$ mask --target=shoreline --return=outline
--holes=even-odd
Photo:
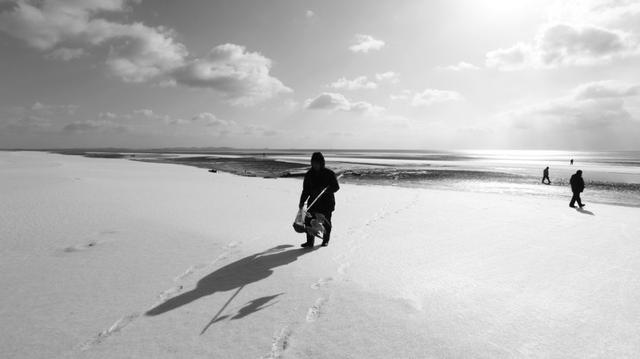
[[[424,168],[383,165],[360,162],[355,165],[337,161],[328,165],[334,172],[344,174],[341,182],[350,184],[415,188],[426,188],[477,193],[503,193],[504,186],[522,186],[520,195],[542,198],[557,198],[570,200],[571,196],[567,179],[556,177],[550,186],[551,192],[542,190],[537,193],[531,186],[542,185],[538,182],[539,177],[528,175],[485,169],[462,169],[454,167],[441,167],[428,165]],[[308,167],[307,163],[283,161],[278,156],[271,158],[265,153],[252,153],[248,156],[235,151],[236,155],[218,154],[183,154],[178,157],[167,153],[124,153],[120,152],[98,153],[79,151],[75,153],[61,152],[52,152],[67,155],[79,155],[91,158],[120,158],[142,162],[175,164],[207,169],[211,172],[219,171],[245,177],[278,178],[302,178]],[[587,180],[588,191],[593,195],[587,202],[635,208],[640,208],[640,183],[615,183]],[[495,187],[482,190],[473,189],[474,183],[497,182]],[[511,194],[517,195],[517,189],[510,188]],[[565,193],[559,193],[560,188],[565,189]]]

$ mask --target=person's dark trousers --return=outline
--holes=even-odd
[[[572,198],[570,202],[570,206],[573,207],[575,206],[576,201],[581,208],[583,205],[581,201],[580,194],[580,192],[573,192],[573,194]]]
[[[546,184],[550,184],[551,182],[549,178],[550,177],[545,176],[544,178],[543,176],[542,183],[545,183],[545,179],[546,180],[549,182]]]
[[[330,235],[332,227],[331,218],[332,213],[330,212],[328,213],[322,213],[324,216],[326,220],[323,224],[325,228],[325,232],[323,238],[323,243],[328,243],[330,238]],[[315,236],[311,234],[308,233],[306,234],[307,238],[307,243],[313,246],[315,241]],[[312,217],[308,217],[305,221],[305,223],[308,227],[311,223],[311,221],[315,215],[315,213],[314,212]]]

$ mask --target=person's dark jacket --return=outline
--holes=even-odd
[[[328,214],[332,212],[335,208],[335,200],[334,193],[339,190],[339,185],[335,173],[331,170],[323,167],[318,171],[311,169],[305,173],[302,193],[300,199],[299,206],[302,207],[305,201],[309,200],[309,204],[319,195],[324,188],[328,187],[324,194],[309,209],[310,212],[316,212]]]
[[[570,181],[572,192],[577,193],[583,192],[583,191],[585,187],[584,181],[581,175],[575,174],[571,176]]]

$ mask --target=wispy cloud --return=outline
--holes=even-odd
[[[54,50],[46,55],[47,58],[62,61],[68,61],[82,57],[87,54],[84,49],[78,48],[70,48],[62,47]]]
[[[339,93],[331,93],[325,92],[313,98],[307,99],[305,102],[305,108],[309,110],[319,110],[340,111],[360,113],[370,116],[378,116],[385,108],[363,101],[352,101],[348,99],[343,95]]]
[[[376,80],[380,82],[388,82],[394,84],[398,83],[399,81],[399,74],[393,71],[389,71],[381,73],[376,73],[375,76]]]
[[[353,79],[354,80],[349,80],[343,77],[328,85],[328,87],[336,89],[354,90],[367,89],[375,89],[379,86],[375,82],[371,81],[365,76],[360,76]]]
[[[354,43],[349,47],[349,50],[355,53],[367,53],[373,50],[379,50],[385,46],[385,42],[381,40],[375,38],[369,35],[357,34],[354,39]]]
[[[390,95],[390,99],[394,101],[407,102],[414,107],[425,107],[440,103],[464,100],[463,96],[459,93],[455,91],[435,89],[426,89],[417,93],[410,90],[404,90],[399,93]]]
[[[434,89],[425,89],[424,91],[414,94],[410,104],[415,107],[428,106],[439,103],[454,101],[458,101],[463,99],[462,95],[455,91],[444,90]]]
[[[83,121],[76,121],[68,124],[63,127],[62,132],[67,133],[79,133],[98,132],[121,133],[129,131],[128,126],[107,120],[85,120]]]
[[[204,112],[196,115],[192,118],[193,123],[194,122],[203,124],[207,126],[214,127],[228,128],[236,125],[235,121],[228,121],[220,119],[212,113],[208,112]]]
[[[356,90],[369,89],[367,90],[377,89],[381,84],[386,83],[395,84],[399,82],[399,76],[396,72],[388,71],[389,72],[377,73],[371,79],[366,76],[359,76],[351,80],[344,77],[342,77],[327,86],[331,88],[342,90]]]
[[[470,71],[482,69],[480,67],[473,64],[466,62],[462,61],[457,64],[454,65],[440,66],[436,68],[437,70],[448,71],[460,72],[461,71]]]

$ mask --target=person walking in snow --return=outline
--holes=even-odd
[[[549,167],[547,166],[543,171],[543,176],[542,181],[543,185],[545,182],[545,178],[548,182],[546,184],[550,185],[551,183],[549,176]]]
[[[582,177],[582,171],[578,170],[575,174],[571,176],[570,181],[571,188],[573,195],[569,205],[570,207],[575,208],[575,202],[577,202],[580,208],[586,206],[582,202],[580,197],[580,193],[584,191],[585,185],[584,181]]]
[[[314,152],[311,158],[311,167],[304,176],[303,187],[299,202],[299,208],[303,208],[305,202],[309,201],[309,207],[307,210],[310,215],[306,218],[305,223],[307,227],[320,223],[324,228],[324,232],[322,246],[327,246],[329,242],[332,226],[331,219],[332,213],[335,208],[335,198],[334,193],[339,190],[339,185],[335,174],[332,170],[325,168],[325,160],[321,152]],[[311,231],[306,232],[307,240],[300,246],[306,248],[313,248],[315,236]],[[326,187],[326,191],[322,192]]]

